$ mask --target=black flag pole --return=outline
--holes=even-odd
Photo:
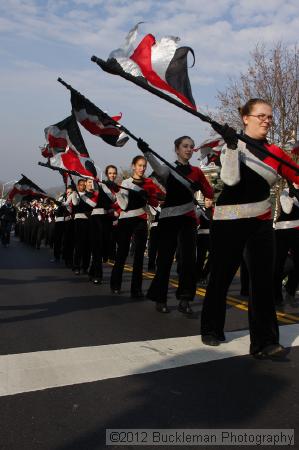
[[[88,99],[82,95],[79,91],[75,90],[74,88],[59,77],[57,81],[64,85],[67,89],[81,97],[86,102],[93,106],[99,113],[100,115],[104,115],[104,117],[110,120],[111,124],[112,124],[129,136],[138,143],[139,140],[140,139],[125,127],[116,121],[108,115],[101,110]],[[176,168],[159,154],[153,150],[149,147],[148,146],[148,151],[150,152],[163,162],[166,165],[173,170],[177,172]],[[179,175],[183,178],[192,186],[193,182],[187,177],[179,172]]]
[[[81,178],[85,178],[92,179],[98,183],[99,185],[99,181],[97,178],[90,176],[82,175],[78,172],[76,171],[63,169],[63,171],[69,174],[69,175],[75,186],[75,191],[79,194],[75,184],[73,180],[72,176],[80,176]],[[57,167],[52,166],[48,163],[46,163],[38,162],[38,165],[48,168],[52,170],[59,171],[59,173],[62,169]],[[137,194],[142,195],[137,191],[133,189],[125,187],[116,183],[114,183],[119,189],[123,189],[127,191],[131,191]],[[104,180],[100,182],[103,184],[106,184],[105,180]],[[157,199],[159,200],[158,196]]]
[[[21,173],[21,175],[26,181],[27,182],[33,186],[31,187],[35,187],[34,188],[42,193],[46,194],[46,192],[33,182],[28,177]]]
[[[49,163],[46,163],[38,162],[38,165],[44,167],[49,168],[49,169],[61,172],[62,169],[58,167],[51,166]],[[63,169],[64,171],[70,175],[78,176],[83,177],[80,173],[76,172],[77,171],[67,170]],[[93,178],[91,177],[85,177],[88,178]]]
[[[169,102],[191,114],[210,124],[214,129],[218,129],[220,135],[224,126],[219,123],[208,116],[201,113],[196,110],[191,108],[148,84],[141,83],[139,79],[124,71],[119,65],[113,64],[114,59],[111,59],[111,63],[109,64],[105,61],[93,55],[90,60],[94,62],[104,71],[114,75],[118,75],[157,96]],[[270,152],[260,144],[251,141],[251,139],[245,135],[239,133],[235,133],[238,139],[254,147],[263,153],[295,171],[295,172],[299,173],[299,167]],[[156,153],[155,155],[162,160]]]
[[[210,117],[203,114],[195,110],[180,102],[174,98],[155,88],[148,84],[144,85],[139,80],[137,77],[135,77],[121,69],[119,65],[116,67],[111,64],[109,64],[105,61],[95,56],[92,56],[90,61],[94,62],[104,70],[104,71],[114,75],[118,75],[125,79],[132,82],[138,86],[165,100],[198,117],[205,122],[211,123],[214,121]]]
[[[38,165],[44,167],[48,168],[52,170],[57,171],[61,174],[61,171],[68,173],[75,187],[76,192],[79,194],[75,183],[71,175],[83,177],[82,176],[79,172],[62,169],[58,167],[51,166],[49,162],[46,163],[38,162]]]

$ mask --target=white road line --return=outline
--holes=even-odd
[[[148,373],[160,370],[196,364],[238,356],[248,355],[249,341],[248,330],[243,331],[226,333],[228,342],[222,344],[218,347],[208,347],[203,345],[199,336],[182,337],[96,346],[18,354],[4,355],[0,356],[0,396],[5,396],[63,386],[85,383],[143,373]],[[299,324],[280,327],[281,343],[288,347],[299,345]]]

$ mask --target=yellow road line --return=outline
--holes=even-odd
[[[232,306],[240,310],[244,311],[248,311],[248,302],[229,296],[227,296],[227,303]],[[276,312],[277,317],[280,322],[288,324],[293,324],[299,321],[299,317],[292,314],[280,312]],[[155,275],[153,272],[144,271],[143,274],[144,278],[149,279],[153,279]],[[196,288],[196,294],[201,297],[205,295],[206,291],[204,288]],[[178,280],[170,278],[169,282],[172,287],[178,287]],[[133,272],[133,266],[126,264],[124,266],[124,270],[129,272]],[[113,266],[113,263],[108,262],[108,264]]]
[[[280,311],[276,311],[277,318],[282,322],[287,323],[289,324],[298,322],[299,321],[299,317],[296,316],[291,314],[279,312]],[[248,302],[234,298],[235,297],[228,296],[227,299],[232,302],[244,305],[247,311],[248,309]]]

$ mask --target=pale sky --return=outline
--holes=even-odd
[[[19,178],[22,172],[43,188],[61,184],[60,174],[38,166],[36,162],[41,161],[39,146],[44,144],[44,128],[64,119],[70,112],[69,92],[55,80],[60,76],[101,108],[112,115],[123,113],[122,123],[136,135],[144,138],[153,148],[170,161],[174,161],[173,140],[182,135],[190,135],[197,145],[209,136],[210,128],[198,119],[124,80],[106,73],[89,60],[93,54],[105,60],[111,51],[122,44],[127,33],[137,22],[144,21],[139,30],[140,40],[146,33],[153,33],[157,39],[167,35],[181,37],[180,45],[192,46],[196,57],[195,66],[188,71],[194,97],[200,111],[204,113],[217,107],[217,91],[224,89],[230,77],[238,76],[240,72],[246,70],[250,54],[257,43],[263,42],[270,47],[279,40],[291,46],[298,42],[299,18],[299,4],[298,0],[74,0],[6,0],[0,2],[0,29],[1,37],[0,60],[0,82],[1,108],[0,112],[1,146],[0,180],[4,182]],[[120,167],[128,168],[132,159],[139,151],[132,140],[120,149],[110,146],[81,128],[89,152],[98,167],[103,168],[111,162]],[[196,153],[192,161],[196,163]]]

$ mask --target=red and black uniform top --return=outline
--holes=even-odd
[[[299,189],[294,188],[292,185],[290,189],[284,189],[281,194],[280,199],[281,209],[281,213],[275,225],[275,229],[278,230],[296,229],[299,230]]]
[[[230,220],[248,218],[257,218],[263,220],[270,220],[272,217],[272,212],[270,194],[270,189],[276,182],[279,175],[292,182],[299,183],[299,175],[292,169],[271,157],[265,154],[250,144],[246,144],[242,141],[238,141],[238,147],[235,151],[224,146],[221,157],[222,166],[220,175],[224,185],[223,189],[217,200],[214,216],[214,220]],[[284,151],[278,147],[269,143],[265,140],[257,140],[250,138],[252,144],[257,143],[263,146],[274,155],[278,156],[288,162],[295,164]]]
[[[147,203],[148,204],[154,207],[158,206],[159,202],[158,197],[163,194],[159,187],[155,184],[151,178],[133,179],[135,178],[131,177],[122,181],[121,187],[122,186],[130,190],[122,189],[116,194],[117,202],[120,208],[120,213],[119,220],[137,217],[144,220],[148,220],[148,214],[146,210]]]
[[[175,170],[165,165],[161,164],[151,152],[146,152],[145,155],[149,163],[165,187],[166,191],[165,200],[161,209],[160,220],[167,218],[185,215],[194,218],[195,222],[197,220],[194,199],[194,193],[198,190],[200,190],[206,198],[213,198],[213,190],[201,169],[188,163],[183,165],[177,161]]]

